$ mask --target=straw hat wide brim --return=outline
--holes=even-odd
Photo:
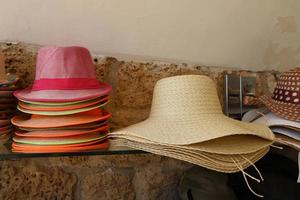
[[[39,131],[50,130],[48,131],[57,130],[87,130],[97,128],[104,126],[108,124],[108,120],[99,120],[101,121],[97,121],[89,123],[81,124],[77,125],[63,126],[56,127],[52,127],[42,128],[44,127],[39,128],[35,128],[27,127],[29,128],[23,127],[19,127],[17,128],[23,131]]]
[[[45,138],[29,137],[25,137],[15,136],[13,139],[14,142],[27,144],[38,145],[61,145],[72,144],[76,144],[94,141],[98,141],[102,140],[106,138],[106,136],[105,134],[95,133],[90,133],[88,134],[80,135],[76,136],[72,136],[56,138]]]
[[[290,103],[280,102],[273,99],[272,99],[270,95],[264,95],[259,98],[259,99],[267,108],[275,114],[286,119],[294,121],[300,121],[300,105],[298,105]]]
[[[72,90],[42,90],[34,91],[30,88],[29,88],[22,90],[18,90],[14,92],[15,97],[21,100],[29,101],[48,102],[63,102],[78,101],[90,99],[102,96],[107,95],[111,92],[112,88],[111,86],[105,83],[101,83],[101,88],[97,89]]]
[[[12,145],[12,151],[14,152],[27,153],[46,153],[73,152],[82,151],[101,150],[108,149],[109,147],[109,142],[106,140],[102,142],[95,141],[97,142],[91,142],[80,144],[75,146],[69,145],[49,146],[41,146],[33,145],[19,144],[14,142]]]
[[[89,100],[87,101],[75,103],[67,105],[59,105],[61,104],[55,105],[49,104],[44,105],[40,105],[32,103],[28,103],[20,101],[19,102],[18,104],[20,108],[32,111],[59,111],[72,110],[79,109],[92,106],[99,104],[103,104],[109,100],[109,96],[105,96]]]
[[[295,140],[295,139],[284,135],[278,134],[276,134],[276,139],[275,139],[277,143],[289,146],[300,152],[300,142],[299,140]]]
[[[30,117],[23,115],[16,116],[12,118],[11,122],[16,126],[26,128],[50,128],[61,127],[79,125],[84,124],[101,121],[105,121],[112,115],[108,112],[103,110],[97,109],[81,113],[78,113],[70,115],[53,116],[39,115],[33,115]]]
[[[56,116],[61,115],[67,115],[79,113],[84,112],[98,108],[105,106],[105,105],[109,102],[107,101],[105,102],[91,106],[75,109],[67,110],[55,111],[57,110],[52,111],[48,110],[49,111],[42,111],[30,110],[20,107],[22,106],[17,106],[17,109],[24,113],[40,115]]]
[[[52,102],[42,101],[44,102],[38,101],[30,101],[22,99],[19,99],[20,102],[25,103],[32,105],[41,106],[67,106],[81,103],[85,103],[89,101],[93,101],[97,99],[106,97],[108,95],[104,95],[104,96],[97,97],[88,99],[75,101],[65,102]]]
[[[196,144],[201,144],[202,150],[227,154],[235,154],[256,151],[272,144],[274,138],[274,134],[266,125],[246,123],[229,118],[222,113],[222,110],[214,83],[209,77],[196,75],[185,75],[183,76],[178,76],[162,79],[157,82],[154,89],[151,109],[149,118],[144,121],[120,130],[111,133],[111,136],[116,138],[120,136],[124,138],[129,138],[136,142],[139,139],[150,141],[151,144],[159,144],[167,146],[180,145],[184,145],[189,148]],[[238,139],[229,140],[233,136]]]
[[[300,131],[300,123],[295,121],[290,120],[280,117],[272,112],[269,112],[262,115],[260,115],[260,117],[254,120],[253,123],[255,123],[264,124],[272,128],[277,127],[283,127],[288,129],[292,129],[298,131]]]
[[[181,160],[195,164],[209,169],[214,170],[221,172],[230,173],[237,172],[248,167],[257,161],[261,158],[268,152],[269,148],[267,147],[253,153],[247,154],[227,155],[223,155],[211,153],[204,153],[200,151],[192,151],[166,147],[159,145],[146,145],[144,144],[122,139],[111,140],[111,144],[117,146],[125,146],[164,156],[166,156]],[[239,167],[236,163],[238,163]]]
[[[199,143],[211,140],[218,138],[223,137],[234,135],[250,135],[262,138],[270,141],[266,141],[267,144],[274,140],[274,136],[271,130],[267,126],[259,124],[253,124],[242,122],[229,118],[222,114],[204,114],[200,116],[193,116],[194,120],[187,121],[157,120],[153,117],[146,120],[137,124],[133,125],[115,132],[114,133],[122,135],[130,135],[142,138],[150,141],[157,142],[165,144],[182,145],[186,145],[195,143]],[[237,145],[240,150],[247,147],[243,144],[243,140]]]
[[[25,137],[29,137],[48,138],[54,138],[72,136],[82,135],[90,133],[100,132],[107,131],[108,127],[108,125],[105,125],[97,128],[80,130],[46,130],[32,131],[28,132],[20,131],[16,131],[15,134],[16,136]]]
[[[138,137],[134,136],[110,133],[108,137],[115,138],[120,138],[138,142],[149,145],[163,145],[168,147],[199,151],[207,152],[212,153],[232,155],[233,154],[240,154],[251,153],[259,150],[263,148],[272,145],[273,141],[263,139],[255,136],[247,135],[236,135],[223,137],[203,142],[186,145],[179,145],[165,144],[154,142]]]
[[[40,149],[48,149],[65,148],[71,148],[84,146],[91,145],[98,143],[102,143],[107,141],[107,139],[103,140],[98,141],[98,140],[86,142],[76,143],[70,144],[52,145],[39,145],[23,143],[13,142],[13,148],[18,149],[31,149],[35,150]]]

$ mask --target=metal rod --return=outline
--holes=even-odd
[[[242,77],[240,74],[239,85],[239,90],[240,88],[239,96],[240,110],[240,115],[242,118],[243,112],[243,88]]]
[[[224,81],[225,83],[224,91],[225,95],[225,113],[228,117],[229,115],[229,95],[228,80],[228,74],[226,74],[225,77]]]

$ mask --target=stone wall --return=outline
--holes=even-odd
[[[73,199],[77,200],[94,199],[140,199],[144,200],[151,199],[179,199],[177,187],[184,172],[193,165],[178,160],[150,154],[134,155],[94,156],[68,157],[42,158],[34,158],[0,161],[0,199]],[[98,79],[107,82],[113,86],[112,100],[107,109],[113,113],[111,122],[114,129],[134,124],[147,118],[150,110],[153,88],[157,80],[165,77],[183,74],[204,74],[209,76],[215,81],[221,102],[222,102],[223,78],[224,73],[242,73],[257,77],[257,93],[264,93],[270,91],[274,86],[278,73],[274,71],[261,72],[235,71],[229,68],[198,66],[183,64],[177,64],[153,62],[122,61],[112,57],[94,56],[94,61],[96,68]],[[21,78],[21,87],[28,87],[34,80],[36,54],[39,46],[20,43],[0,43],[0,51],[4,53],[7,72],[18,74]]]

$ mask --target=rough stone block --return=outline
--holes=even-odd
[[[151,104],[153,89],[156,82],[160,79],[166,77],[178,75],[183,74],[203,74],[203,72],[195,67],[189,67],[184,64],[180,65],[160,63],[149,63],[127,62],[123,62],[117,70],[110,72],[115,74],[115,85],[114,90],[115,102],[118,107],[139,108],[148,108]]]
[[[177,189],[182,176],[182,171],[175,171],[169,170],[165,171],[160,167],[155,167],[149,166],[151,167],[137,168],[135,176],[133,182],[136,188],[136,195],[137,199],[150,200],[163,200],[170,199],[174,200],[179,199],[178,189]]]
[[[74,174],[66,172],[61,168],[55,167],[49,167],[45,166],[42,162],[38,165],[33,164],[27,160],[18,161],[0,161],[0,199],[50,199],[48,200],[57,199],[70,199],[70,200],[74,199],[73,190],[76,184],[76,177]]]
[[[108,200],[106,199],[115,200],[120,200],[122,199],[127,200],[131,200],[135,199],[135,193],[134,188],[132,184],[132,176],[133,176],[131,172],[122,171],[118,170],[107,169],[106,171],[100,171],[96,173],[85,176],[80,183],[81,189],[81,199],[88,200]]]

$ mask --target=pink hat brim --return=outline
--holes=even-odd
[[[72,90],[44,90],[32,91],[31,88],[27,88],[23,90],[18,90],[14,92],[14,96],[19,99],[28,101],[49,102],[64,102],[77,101],[90,99],[102,96],[107,95],[111,92],[112,88],[110,85],[104,83],[100,83],[101,87],[102,88],[96,89]]]

